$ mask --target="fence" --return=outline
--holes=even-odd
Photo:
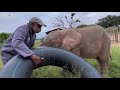
[[[117,43],[120,42],[120,28],[118,27],[119,28],[112,29],[108,29],[106,30],[109,35],[111,39],[112,44],[113,43]]]

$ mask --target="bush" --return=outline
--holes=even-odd
[[[43,37],[39,40],[42,42],[43,42],[45,37]]]
[[[1,33],[0,34],[0,43],[4,43],[4,41],[8,38],[10,34],[8,33],[3,33],[5,32]]]
[[[78,28],[82,28],[88,26],[86,24],[82,24],[78,26],[76,27]]]

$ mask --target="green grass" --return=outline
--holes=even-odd
[[[39,47],[42,42],[40,40],[36,40],[35,43],[34,48]]]
[[[62,69],[60,67],[52,66],[45,66],[41,67],[33,71],[32,77],[35,78],[62,78],[61,71]]]
[[[113,78],[120,78],[120,47],[116,46],[113,46],[111,49],[112,60],[110,60],[109,71],[109,76]]]
[[[32,78],[75,78],[78,76],[73,76],[70,72],[66,72],[64,77],[61,73],[62,69],[62,68],[54,66],[46,66],[38,68],[33,71]],[[116,46],[112,46],[111,48],[111,52],[110,50],[112,56],[112,60],[110,60],[109,67],[109,72],[107,76],[105,77],[110,78],[120,78],[120,47]],[[98,65],[96,60],[94,59],[87,59],[88,62],[97,69],[98,69]],[[35,42],[35,46],[33,47],[38,47],[41,43],[39,39],[38,41]],[[0,59],[0,70],[3,66],[3,65]]]
[[[0,55],[0,69],[2,69],[3,68],[3,64],[1,60],[1,52]]]

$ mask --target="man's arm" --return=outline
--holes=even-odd
[[[26,29],[22,28],[18,28],[18,29],[14,34],[12,41],[12,47],[21,55],[25,58],[34,54],[33,51],[28,48],[24,42],[26,38],[27,34],[27,33]]]
[[[13,48],[22,56],[25,58],[27,57],[31,59],[32,59],[32,60],[37,66],[41,61],[41,57],[35,55],[32,50],[29,49],[24,42],[25,39],[27,35],[27,31],[23,28],[17,28],[20,30],[17,30],[14,34],[12,41],[12,43],[11,43]]]

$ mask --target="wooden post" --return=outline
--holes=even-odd
[[[118,30],[115,30],[115,43],[119,42],[118,41]]]

